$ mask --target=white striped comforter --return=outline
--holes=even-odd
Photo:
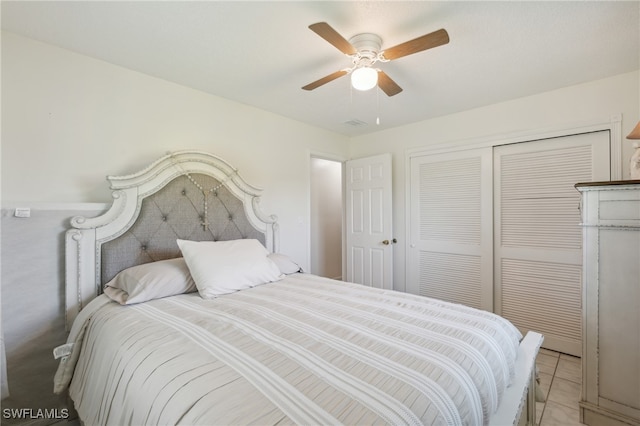
[[[305,274],[293,274],[276,283],[267,284],[208,301],[193,293],[123,307],[102,296],[87,307],[74,325],[69,339],[76,342],[73,354],[59,366],[55,387],[58,393],[67,387],[81,419],[88,425],[198,424],[203,425],[249,424],[395,424],[486,424],[513,376],[513,367],[520,335],[514,325],[491,313],[398,292],[384,291]]]

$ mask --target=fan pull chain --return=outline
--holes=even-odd
[[[380,104],[379,100],[380,88],[381,87],[377,86],[376,95],[377,110],[376,125],[380,125],[380,116],[379,118],[380,112]]]

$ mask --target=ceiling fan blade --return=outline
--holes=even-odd
[[[394,81],[383,71],[378,71],[378,86],[390,97],[402,92],[403,89]]]
[[[447,31],[442,29],[436,31],[406,42],[400,44],[383,51],[383,56],[388,60],[393,60],[415,53],[446,44],[449,42],[449,37]]]
[[[302,87],[302,89],[307,90],[313,90],[340,77],[349,73],[344,70],[340,70],[324,77],[311,83],[307,85]]]
[[[308,27],[317,34],[335,47],[342,52],[347,55],[351,55],[357,53],[357,51],[354,46],[350,43],[329,25],[325,22],[321,22],[313,24]]]

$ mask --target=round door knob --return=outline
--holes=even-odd
[[[389,245],[390,243],[390,241],[388,240],[383,240],[382,243],[384,245]]]

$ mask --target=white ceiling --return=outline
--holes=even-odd
[[[2,29],[30,37],[105,61],[350,136],[359,135],[636,70],[639,66],[640,40],[640,2],[634,1],[503,1],[409,1],[255,1],[137,1],[1,1]],[[380,65],[405,91],[389,99],[382,91],[357,92],[351,89],[346,76],[308,93],[300,87],[350,65],[349,58],[307,28],[309,24],[326,21],[345,38],[364,32],[373,32],[382,37],[384,49],[444,27],[448,31],[451,43]],[[346,124],[355,121],[366,123],[358,125]]]

